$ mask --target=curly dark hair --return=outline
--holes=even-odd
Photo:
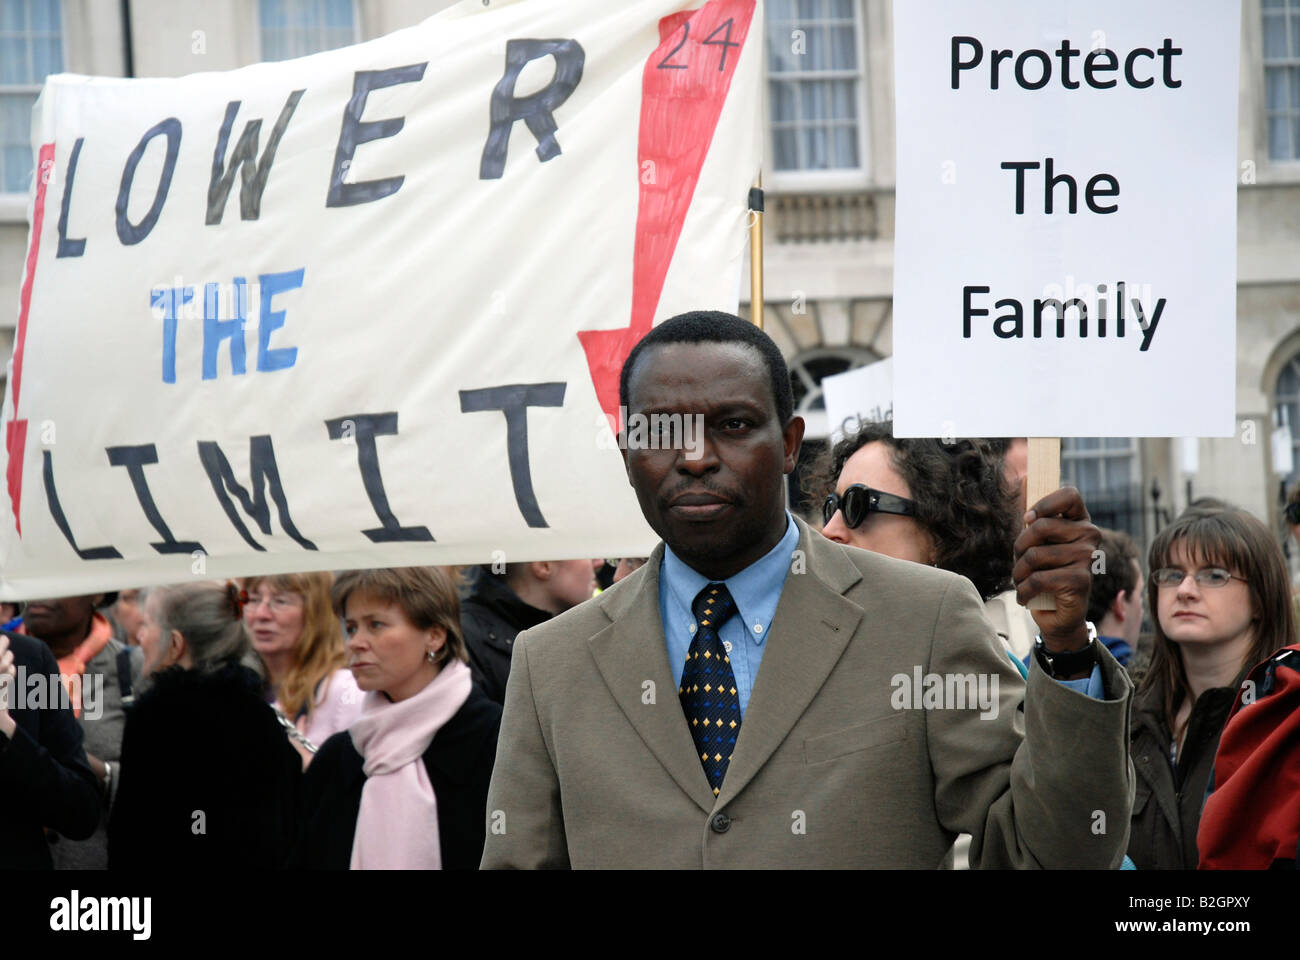
[[[840,474],[849,458],[869,443],[882,442],[891,447],[893,464],[907,484],[916,507],[916,519],[927,532],[935,546],[934,565],[968,578],[985,601],[1010,587],[1015,540],[1020,526],[1016,495],[1004,481],[1001,461],[983,440],[963,439],[948,443],[935,439],[894,438],[892,420],[877,422],[866,422],[821,456],[804,478],[804,490],[818,508],[828,494],[835,491]]]

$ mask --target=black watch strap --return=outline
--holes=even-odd
[[[1097,662],[1096,640],[1091,640],[1085,648],[1077,651],[1054,653],[1049,652],[1039,636],[1033,646],[1040,665],[1047,675],[1056,679],[1090,671]]]

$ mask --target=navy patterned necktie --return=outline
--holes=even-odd
[[[740,730],[741,714],[734,674],[729,657],[719,635],[720,626],[737,611],[736,605],[724,583],[707,584],[691,604],[697,627],[684,665],[679,693],[683,709],[707,778],[715,796],[719,794]]]

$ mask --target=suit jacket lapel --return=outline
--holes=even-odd
[[[683,714],[669,664],[659,604],[659,572],[665,546],[659,543],[645,565],[633,575],[640,583],[628,582],[626,588],[604,595],[597,601],[613,622],[589,640],[589,648],[604,681],[625,716],[654,755],[683,790],[706,812],[713,809],[714,799]],[[650,705],[642,700],[645,680],[653,681],[655,702]]]
[[[801,568],[796,562],[787,576],[772,624],[756,682],[742,721],[740,735],[716,804],[720,807],[735,797],[764,765],[807,708],[838,661],[863,616],[863,609],[841,595],[862,577],[859,569],[843,555],[841,546],[823,538],[796,518],[800,531],[799,548],[807,563]]]

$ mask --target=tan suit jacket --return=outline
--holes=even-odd
[[[799,521],[800,535],[721,793],[714,798],[690,735],[669,666],[658,596],[662,543],[640,570],[592,600],[520,635],[516,641],[489,801],[484,868],[751,868],[818,867],[935,868],[960,832],[971,833],[971,866],[1117,868],[1126,848],[1135,780],[1127,748],[1132,685],[1105,648],[1098,651],[1109,700],[1096,701],[1058,684],[1033,663],[1027,687],[1004,650],[971,583],[960,576],[829,542]],[[920,674],[983,676],[987,692],[998,684],[997,710],[910,707],[901,699]]]

